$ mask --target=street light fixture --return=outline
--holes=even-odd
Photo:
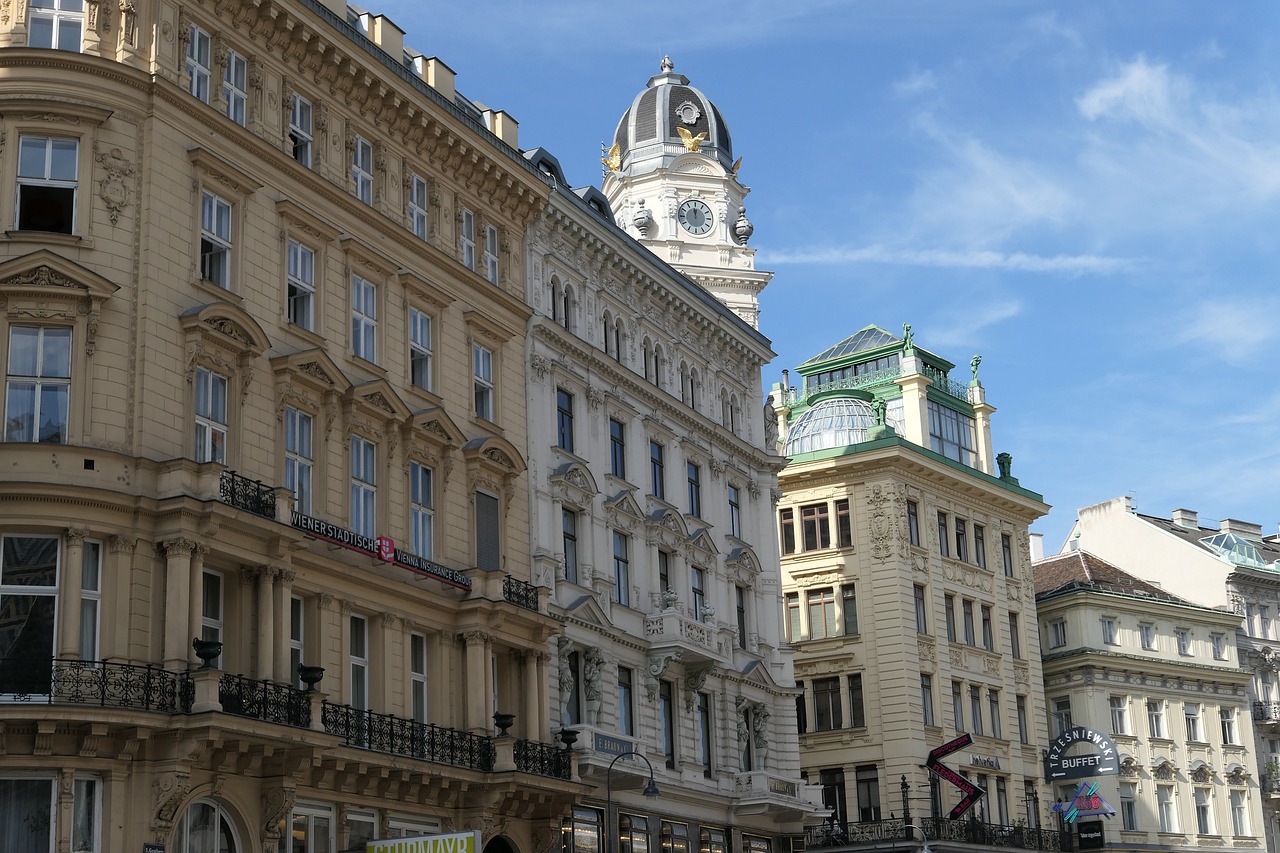
[[[656,797],[660,793],[654,779],[653,767],[649,760],[642,754],[633,750],[616,755],[609,764],[606,773],[606,801],[605,830],[607,834],[607,842],[606,853],[616,853],[616,845],[615,840],[617,823],[612,816],[612,772],[617,762],[622,758],[633,757],[641,759],[648,766],[649,776],[648,781],[642,792],[645,797]]]
[[[919,853],[932,853],[932,849],[929,847],[927,836],[923,828],[909,823],[904,825],[905,827],[919,831],[922,839]]]

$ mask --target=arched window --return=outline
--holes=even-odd
[[[738,428],[739,414],[739,402],[736,394],[730,396],[729,409],[729,419],[727,425],[730,431],[736,433]]]
[[[687,405],[691,403],[691,385],[689,369],[686,362],[681,360],[678,372],[681,402]]]
[[[613,332],[613,348],[614,346],[613,356],[620,364],[623,360],[623,352],[625,335],[623,321],[621,317],[615,318]]]
[[[550,281],[550,310],[552,319],[558,322],[563,322],[561,311],[563,306],[562,297],[562,289],[558,278],[552,277]]]
[[[721,423],[726,427],[730,426],[731,416],[729,397],[727,390],[722,388],[720,394],[721,416]]]
[[[689,378],[689,405],[696,410],[699,405],[698,388],[699,390],[699,378],[696,368],[691,368]]]
[[[188,807],[178,824],[174,838],[174,853],[239,853],[241,849],[232,822],[222,805],[210,800],[199,800]]]
[[[573,293],[572,289],[569,285],[565,285],[563,291],[563,295],[562,316],[561,323],[566,330],[572,331],[571,314],[572,316]]]
[[[643,373],[646,380],[653,381],[654,377],[651,371],[653,353],[651,340],[646,336],[643,341],[642,347]]]
[[[653,353],[653,365],[652,380],[655,385],[661,389],[662,352],[661,345],[655,343]]]
[[[603,332],[603,349],[607,355],[613,355],[616,359],[617,355],[616,350],[612,350],[613,344],[614,320],[610,311],[606,309],[603,314],[603,320],[602,324]]]

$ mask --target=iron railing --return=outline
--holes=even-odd
[[[325,702],[322,709],[322,720],[325,731],[342,738],[347,745],[487,772],[492,770],[496,755],[491,738],[399,717]]]
[[[10,657],[0,660],[0,693],[8,701],[35,702],[51,704],[75,704],[154,711],[173,714],[189,712],[193,696],[190,674],[183,672],[170,672],[158,667],[102,661],[87,661],[71,659]]]
[[[1253,703],[1253,720],[1259,722],[1280,722],[1280,702],[1272,701],[1257,701]]]
[[[838,379],[821,382],[816,381],[810,382],[806,380],[803,390],[804,398],[807,399],[828,391],[857,389],[890,383],[902,374],[901,365],[863,373]],[[794,396],[790,402],[795,403]]]
[[[503,596],[507,602],[534,612],[539,612],[539,604],[537,588],[529,583],[508,575],[503,580]]]
[[[1263,773],[1259,777],[1261,792],[1268,794],[1280,794],[1280,773]]]
[[[979,844],[996,847],[1046,851],[1070,850],[1070,833],[1025,826],[990,824],[968,819],[921,818],[914,822],[923,830],[928,842],[945,841]],[[827,821],[819,825],[805,827],[805,849],[857,846],[885,842],[920,840],[919,832],[907,829],[907,821],[892,817],[881,820],[843,823]]]
[[[559,749],[554,745],[521,739],[516,741],[514,748],[514,759],[517,771],[567,780],[571,778],[571,762],[569,749]]]
[[[251,480],[238,474],[232,470],[222,472],[220,483],[220,494],[222,502],[234,507],[262,516],[274,519],[276,512],[274,489],[261,481]]]
[[[309,728],[311,723],[311,712],[310,699],[306,693],[290,686],[274,683],[269,680],[251,680],[240,675],[223,674],[219,682],[219,701],[225,713],[301,728]]]
[[[925,367],[922,372],[933,381],[933,387],[961,401],[968,402],[968,387],[962,382],[953,379],[946,373],[931,367]]]

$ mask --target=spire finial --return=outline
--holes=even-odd
[[[660,66],[662,73],[669,73],[673,71],[674,65],[669,56],[665,54]]]

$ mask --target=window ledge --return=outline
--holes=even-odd
[[[6,238],[12,242],[25,242],[76,247],[92,248],[93,242],[79,235],[35,230],[10,230],[5,232]]]
[[[243,304],[243,298],[233,291],[219,286],[205,279],[200,278],[195,281],[196,288],[210,296],[216,300],[240,306]]]
[[[317,333],[300,325],[286,321],[285,327],[289,332],[297,335],[313,345],[319,347],[323,347],[327,345],[327,340]]]
[[[372,373],[382,378],[386,378],[387,374],[387,369],[362,357],[358,356],[353,353],[347,352],[347,360],[354,365],[365,371]]]
[[[414,397],[427,401],[433,406],[439,408],[444,408],[444,400],[432,391],[410,383],[404,386],[405,390]]]

